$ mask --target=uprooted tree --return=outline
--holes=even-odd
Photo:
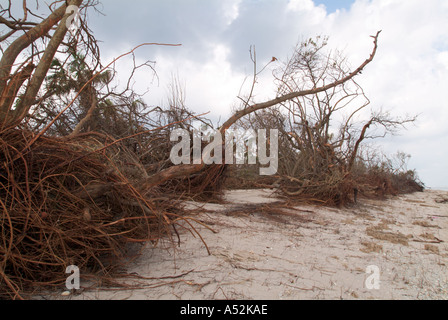
[[[182,211],[173,198],[168,201],[154,189],[144,196],[137,188],[137,180],[148,176],[141,160],[148,159],[153,163],[158,162],[151,148],[164,140],[164,132],[152,130],[163,126],[163,111],[156,121],[148,116],[153,110],[147,108],[138,94],[131,90],[130,79],[125,88],[113,87],[112,82],[115,72],[111,63],[106,66],[101,65],[99,49],[82,16],[76,34],[68,34],[67,21],[73,14],[69,6],[78,6],[83,14],[96,5],[96,1],[53,1],[48,7],[50,11],[45,19],[36,10],[43,4],[38,2],[28,5],[26,0],[19,9],[16,2],[9,1],[0,11],[0,23],[8,29],[1,35],[0,84],[0,204],[2,215],[0,230],[0,297],[20,298],[35,285],[60,286],[64,281],[66,267],[73,264],[82,269],[107,275],[118,266],[103,259],[107,257],[123,257],[128,243],[158,242],[159,238],[173,229]],[[151,61],[138,65],[134,62],[132,73],[143,67],[153,70]],[[134,49],[125,55],[133,56]]]
[[[377,181],[360,181],[358,163],[365,164],[367,161],[359,161],[360,151],[364,140],[382,137],[389,133],[393,133],[407,124],[415,121],[416,117],[394,118],[387,113],[380,111],[371,111],[370,115],[365,114],[370,101],[362,88],[351,74],[346,65],[346,59],[338,52],[327,54],[324,50],[327,45],[328,38],[317,37],[303,42],[296,47],[293,56],[274,70],[274,74],[279,96],[284,96],[294,92],[312,92],[306,95],[299,95],[278,103],[275,107],[253,115],[247,122],[256,128],[278,128],[280,132],[279,147],[280,153],[279,170],[276,182],[280,184],[282,192],[289,197],[308,199],[331,205],[340,205],[351,201],[353,193],[371,188],[379,188],[386,193],[386,187]],[[338,86],[331,86],[323,91],[314,90],[336,82],[345,79]],[[358,120],[358,115],[366,120]]]
[[[179,197],[169,192],[184,181],[189,184],[195,179],[199,186],[196,192],[201,192],[207,184],[216,185],[224,166],[199,164],[173,166],[169,161],[170,144],[169,133],[176,127],[192,128],[194,120],[208,121],[186,109],[174,94],[167,108],[149,108],[129,84],[123,89],[111,86],[114,75],[113,63],[103,66],[94,36],[82,16],[77,34],[68,34],[66,21],[73,15],[67,7],[78,6],[84,15],[97,4],[92,0],[53,1],[46,18],[40,18],[24,0],[22,17],[13,16],[18,12],[10,0],[7,6],[0,8],[0,23],[8,29],[1,37],[0,83],[0,205],[2,210],[0,232],[0,297],[23,298],[23,293],[34,285],[59,286],[65,282],[65,267],[72,265],[108,274],[117,267],[116,263],[105,262],[104,257],[122,257],[128,243],[157,242],[164,235],[170,235],[181,220],[195,230],[190,218],[182,214],[182,208],[174,201]],[[374,117],[367,123],[358,138],[348,134],[349,118],[337,137],[329,132],[328,119],[345,101],[361,94],[354,79],[374,59],[378,45],[379,31],[373,38],[373,49],[369,57],[355,70],[349,71],[338,65],[328,69],[318,65],[319,46],[311,42],[310,54],[304,46],[297,49],[291,65],[287,65],[281,78],[278,95],[270,101],[254,103],[250,97],[219,129],[222,135],[236,123],[247,116],[281,106],[286,107],[291,115],[280,127],[286,133],[290,163],[298,163],[308,171],[333,170],[332,165],[343,169],[339,174],[346,175],[354,164],[359,144],[365,137],[365,131],[374,123],[386,123],[381,117]],[[284,168],[283,174],[301,185],[305,183],[294,168]],[[145,66],[154,71],[151,61],[140,65],[133,64],[133,72]],[[329,101],[344,92],[347,96],[333,106]],[[311,102],[313,112],[321,112],[311,116],[303,107]],[[124,55],[133,56],[137,47]],[[302,72],[309,72],[305,82]],[[336,148],[345,144],[353,148]],[[349,89],[349,83],[354,84],[354,89]],[[344,149],[352,152],[343,154]]]

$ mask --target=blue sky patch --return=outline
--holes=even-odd
[[[351,5],[356,1],[354,0],[313,0],[316,5],[322,4],[326,6],[328,14],[334,12],[338,9],[349,9]]]

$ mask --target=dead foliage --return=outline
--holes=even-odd
[[[277,201],[272,203],[248,204],[236,205],[229,209],[223,213],[227,216],[241,216],[258,215],[268,220],[281,223],[286,223],[290,224],[294,221],[304,223],[312,222],[313,220],[309,215],[313,213],[312,211],[299,209],[295,207],[290,203],[282,201]],[[298,212],[303,212],[308,214],[306,215],[298,214]]]
[[[112,142],[102,135],[84,135],[71,139],[52,138],[43,136],[30,145],[34,133],[17,129],[7,129],[0,134],[0,202],[1,210],[0,237],[0,298],[16,299],[25,297],[26,293],[43,287],[64,285],[67,275],[65,271],[67,266],[76,265],[83,272],[111,278],[126,255],[127,244],[149,242],[157,243],[162,236],[171,233],[172,227],[182,210],[180,205],[155,189],[143,198],[127,174],[127,169],[135,169],[121,150],[118,144],[108,148],[100,147]]]
[[[431,252],[435,254],[439,254],[439,248],[437,246],[429,244],[425,244],[424,249]]]
[[[371,198],[381,198],[390,195],[397,195],[424,191],[424,185],[415,177],[415,173],[412,171],[396,173],[383,170],[376,168],[372,168],[366,173],[358,175],[356,179],[359,190],[365,196]]]
[[[366,230],[367,235],[368,235],[373,238],[380,240],[387,241],[396,244],[400,244],[406,246],[408,245],[408,238],[404,235],[399,232],[393,233],[395,232],[388,232],[383,230],[382,226],[377,226],[373,227],[368,227]]]
[[[373,242],[369,242],[365,241],[366,242],[361,242],[362,246],[363,244],[363,248],[361,249],[360,250],[365,253],[373,253],[371,252],[381,253],[383,250],[383,246]]]
[[[246,165],[238,165],[228,166],[226,174],[225,187],[227,189],[234,190],[257,189],[272,189],[278,186],[277,181],[279,177],[273,176],[260,176],[259,171],[259,165]]]
[[[210,165],[212,166],[207,166],[201,171],[195,174],[177,179],[172,179],[163,184],[160,185],[160,190],[181,195],[182,199],[191,199],[199,201],[206,201],[211,202],[216,201],[221,202],[223,194],[224,186],[226,182],[228,165]]]
[[[436,225],[432,224],[431,224],[427,221],[421,220],[417,220],[419,221],[415,221],[414,220],[413,225],[423,226],[421,227],[430,228],[436,228],[440,229],[442,228]]]
[[[335,170],[335,171],[317,176],[312,176],[308,179],[300,179],[293,177],[284,177],[282,181],[280,190],[286,197],[298,200],[320,204],[328,206],[340,206],[352,201],[353,189],[352,181],[343,173]]]
[[[437,203],[440,204],[447,204],[448,202],[448,198],[446,197],[438,196],[441,198],[435,199],[436,204]]]

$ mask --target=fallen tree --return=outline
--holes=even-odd
[[[355,201],[358,194],[365,194],[364,189],[374,188],[391,195],[396,188],[388,188],[384,189],[373,168],[364,171],[362,178],[358,170],[354,170],[355,163],[359,168],[370,160],[360,158],[360,152],[366,141],[377,139],[396,132],[410,123],[415,122],[416,117],[394,118],[385,112],[372,109],[369,116],[366,111],[371,102],[353,75],[346,63],[346,58],[336,51],[327,52],[328,37],[318,37],[299,43],[292,56],[285,62],[280,62],[274,72],[275,82],[280,96],[286,96],[292,92],[313,92],[306,95],[296,95],[270,108],[251,114],[245,119],[240,119],[237,125],[244,130],[251,129],[275,128],[279,130],[279,167],[275,179],[269,179],[271,185],[275,184],[282,195],[291,199],[311,201],[327,205],[343,205]],[[313,90],[324,86],[327,82],[334,83],[341,79],[345,80],[337,86],[327,87],[325,91]],[[267,179],[253,177],[252,182],[270,183]],[[389,173],[387,180],[398,178]],[[363,65],[358,70],[362,71]]]
[[[327,85],[306,90],[291,92],[280,96],[272,100],[261,103],[257,103],[238,111],[226,121],[224,123],[219,130],[222,136],[224,136],[226,131],[237,122],[244,117],[257,111],[264,110],[297,98],[318,94],[339,86],[349,81],[361,73],[364,68],[370,63],[372,62],[376,54],[378,46],[378,38],[381,31],[378,31],[376,35],[371,37],[374,39],[374,46],[369,58],[364,61],[359,67],[345,76]],[[204,162],[197,164],[173,166],[154,175],[153,175],[145,180],[142,185],[142,189],[145,190],[152,188],[165,182],[171,179],[188,176],[203,170],[206,166]]]
[[[0,21],[11,30],[2,37],[2,45],[7,44],[0,62],[0,205],[2,209],[0,232],[0,298],[24,298],[23,293],[40,286],[60,286],[66,279],[65,268],[73,264],[111,277],[125,254],[127,243],[158,242],[160,238],[170,234],[179,220],[190,222],[176,201],[175,185],[194,181],[193,192],[202,193],[210,186],[218,186],[225,165],[196,164],[175,166],[168,163],[169,131],[182,124],[191,129],[189,120],[201,117],[184,110],[164,110],[157,108],[145,112],[146,105],[128,87],[119,93],[108,87],[115,70],[110,68],[118,58],[106,66],[102,66],[96,42],[83,20],[76,38],[67,40],[67,21],[72,13],[66,11],[70,4],[84,9],[96,5],[94,1],[71,0],[51,2],[48,17],[29,22],[29,11],[25,3],[23,19],[16,19],[8,9],[2,11]],[[378,46],[379,31],[373,38],[373,49],[369,57],[356,69],[328,84],[282,94],[269,101],[251,104],[249,98],[242,108],[231,117],[218,129],[222,135],[238,121],[249,115],[301,97],[312,96],[342,85],[358,76],[374,59]],[[124,55],[133,55],[138,46]],[[57,54],[66,54],[62,60]],[[27,55],[24,50],[31,47]],[[142,66],[134,66],[134,71]]]

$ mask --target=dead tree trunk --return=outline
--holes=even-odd
[[[66,26],[66,21],[70,15],[66,13],[67,6],[70,5],[80,6],[84,0],[71,0],[65,2],[55,10],[44,20],[15,40],[5,51],[0,62],[0,91],[1,95],[0,114],[0,122],[4,125],[8,125],[18,123],[25,117],[33,104],[43,82],[47,74],[56,52],[63,40],[68,30]],[[33,75],[27,74],[30,79],[26,91],[13,113],[11,109],[16,96],[8,96],[12,93],[17,94],[18,89],[17,84],[24,81],[23,77],[20,79],[11,75],[12,68],[20,53],[41,37],[48,35],[49,31],[57,25],[59,23],[43,55],[35,69]],[[26,66],[22,71],[29,71]],[[16,75],[21,75],[20,70]]]

